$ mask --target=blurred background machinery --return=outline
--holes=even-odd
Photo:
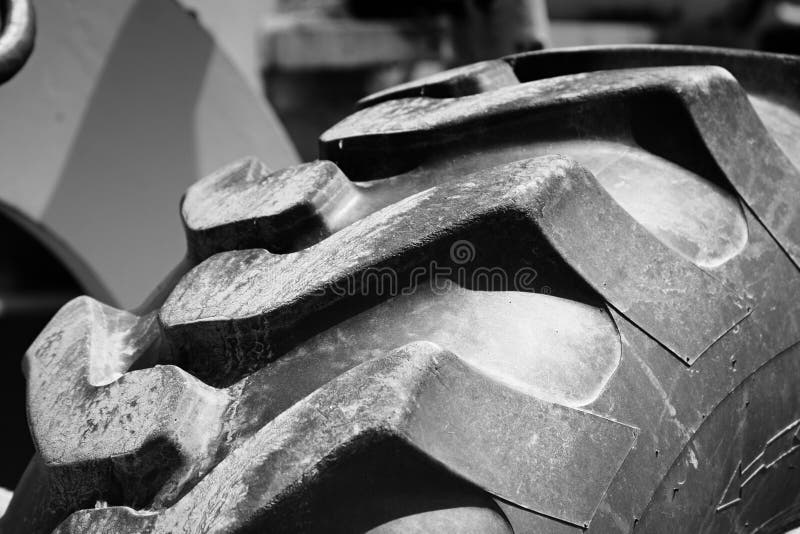
[[[539,47],[668,42],[756,48],[793,53],[800,47],[800,4],[783,0],[578,0],[567,2],[539,0],[444,0],[384,2],[365,0],[182,0],[178,3],[140,0],[35,0],[39,32],[31,59],[17,75],[0,88],[0,162],[0,233],[6,245],[0,259],[0,331],[4,340],[0,377],[8,413],[0,485],[13,486],[31,453],[24,416],[20,356],[54,311],[70,297],[83,292],[120,307],[135,308],[181,258],[184,250],[176,206],[187,184],[232,160],[251,153],[276,168],[315,158],[318,135],[351,111],[356,100],[371,92],[457,65]],[[13,74],[25,60],[25,41],[12,33],[25,28],[14,15],[27,1],[1,0],[0,74]]]
[[[316,139],[321,132],[351,112],[355,101],[366,94],[447,68],[514,53],[542,48],[548,41],[548,19],[545,0],[420,0],[404,2],[372,2],[368,0],[281,0],[275,7],[276,15],[264,19],[257,31],[260,67],[268,100],[273,103],[302,158],[307,161],[316,157]]]
[[[180,0],[195,12],[244,73],[254,88],[261,90],[275,109],[303,160],[315,159],[317,135],[349,113],[357,99],[372,92],[450,67],[540,47],[563,47],[610,44],[677,43],[759,49],[792,53],[799,47],[800,3],[784,0],[582,0],[563,2],[540,0],[418,0],[406,2],[372,2],[368,0],[244,0],[228,7],[212,0]]]

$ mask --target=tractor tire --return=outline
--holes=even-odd
[[[37,450],[2,520],[6,532],[368,532],[372,533],[785,532],[800,522],[800,271],[800,59],[781,55],[686,47],[615,47],[535,52],[464,67],[368,97],[359,110],[320,137],[320,161],[272,172],[256,159],[244,159],[191,186],[181,204],[191,269],[168,291],[164,303],[134,314],[81,296],[60,310],[25,355],[29,425]]]

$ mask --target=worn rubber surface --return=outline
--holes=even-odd
[[[800,150],[800,59],[711,49],[635,47],[533,53],[463,68],[368,98],[356,113],[321,136],[321,161],[272,172],[255,159],[244,159],[191,186],[181,205],[192,267],[160,306],[134,315],[83,297],[64,306],[25,356],[30,427],[38,450],[2,521],[8,532],[431,532],[520,533],[615,532],[783,532],[800,521],[800,304],[800,225]]]

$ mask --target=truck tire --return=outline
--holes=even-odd
[[[243,159],[190,187],[181,204],[191,268],[154,309],[127,313],[83,296],[62,307],[25,355],[29,423],[37,451],[3,519],[10,532],[466,532],[484,533],[655,532],[785,532],[800,521],[800,304],[800,210],[800,59],[786,56],[686,47],[614,47],[537,52],[471,65],[366,98],[358,111],[320,137],[320,161],[272,172],[254,158]]]

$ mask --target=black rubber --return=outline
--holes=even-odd
[[[459,69],[364,99],[362,109],[321,136],[321,161],[272,172],[256,160],[244,159],[192,186],[181,203],[191,268],[136,314],[114,309],[86,297],[74,300],[60,311],[26,354],[29,422],[37,451],[2,522],[6,531],[111,532],[719,532],[784,532],[800,522],[800,387],[799,226],[800,186],[800,60],[787,56],[679,47],[622,47],[529,53]]]

